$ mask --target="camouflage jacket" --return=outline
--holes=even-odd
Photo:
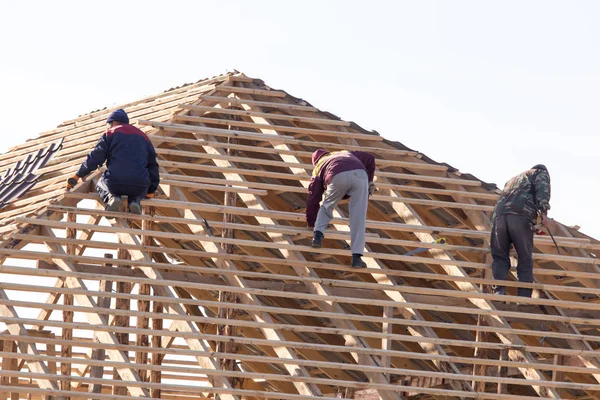
[[[530,169],[514,177],[507,182],[495,207],[492,219],[494,220],[499,216],[505,214],[512,214],[521,215],[532,221],[536,220],[538,212],[545,214],[551,208],[549,203],[551,192],[550,178],[546,169]]]

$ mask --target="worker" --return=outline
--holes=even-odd
[[[366,264],[362,259],[365,242],[365,232],[368,197],[374,193],[376,187],[373,181],[375,169],[375,159],[373,155],[365,152],[357,151],[349,151],[329,152],[323,149],[319,149],[312,154],[313,174],[309,185],[306,212],[306,220],[309,227],[314,229],[314,235],[311,246],[320,249],[327,226],[333,217],[333,211],[339,201],[344,198],[350,198],[349,210],[352,259],[351,266],[355,268],[365,268]],[[322,205],[318,206],[324,194],[325,196]]]
[[[122,109],[118,109],[110,114],[107,120],[107,130],[100,138],[94,149],[90,152],[76,173],[67,181],[67,189],[71,189],[79,180],[106,163],[108,167],[96,184],[96,190],[105,203],[107,211],[119,211],[121,207],[121,196],[128,196],[129,212],[140,215],[142,211],[140,200],[145,197],[152,198],[159,185],[159,173],[155,150],[148,136],[139,129],[129,124],[128,114]]]
[[[507,280],[511,265],[509,255],[511,244],[515,247],[518,259],[517,270],[518,282],[533,283],[533,262],[532,255],[535,226],[539,214],[542,225],[548,227],[548,219],[547,214],[550,207],[550,199],[551,191],[550,178],[547,168],[543,165],[539,164],[526,171],[514,177],[507,182],[494,209],[490,243],[493,260],[492,267],[494,280]],[[518,296],[531,297],[532,289],[519,287],[517,291]],[[495,285],[493,290],[498,294],[506,294],[505,286]]]

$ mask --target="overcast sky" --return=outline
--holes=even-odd
[[[600,216],[596,206],[599,193],[596,164],[600,144],[598,114],[600,107],[600,2],[592,1],[281,1],[54,1],[0,2],[0,80],[1,152],[82,113],[140,98],[176,86],[236,69],[307,100],[318,107],[379,133],[488,182],[502,184],[512,176],[540,162],[548,166],[552,179],[551,216],[568,225],[580,224],[582,232],[600,238]]]

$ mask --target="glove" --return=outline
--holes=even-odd
[[[155,198],[155,193],[148,193],[144,196],[146,197],[144,198],[151,199]]]
[[[78,175],[74,175],[69,178],[68,177],[66,188],[67,190],[71,190],[78,182],[80,178]]]
[[[369,196],[373,195],[374,193],[377,189],[375,183],[371,181],[370,183],[369,181],[369,185],[368,192]]]

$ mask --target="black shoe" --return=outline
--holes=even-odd
[[[323,233],[319,231],[315,231],[314,234],[313,241],[312,239],[311,247],[316,248],[321,248],[322,246],[322,241],[324,237]]]
[[[351,267],[354,268],[367,268],[367,264],[362,260],[362,255],[360,254],[352,254],[352,262]]]
[[[110,198],[106,208],[106,211],[115,212],[119,212],[121,209],[121,198],[117,196],[114,196]],[[116,217],[110,216],[109,215],[108,219],[113,219]]]
[[[140,215],[142,212],[142,208],[139,202],[134,201],[129,204],[129,212],[131,213]]]

